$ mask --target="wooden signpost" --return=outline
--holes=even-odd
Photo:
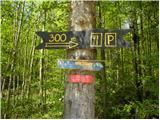
[[[63,49],[88,48],[101,48],[116,47],[130,47],[130,44],[126,41],[123,40],[123,36],[127,34],[130,30],[131,29],[119,29],[115,30],[99,29],[92,29],[94,30],[78,31],[59,32],[37,32],[35,33],[43,39],[43,43],[36,47],[36,49]],[[87,41],[84,39],[88,39],[88,41]]]
[[[37,32],[35,33],[43,39],[43,43],[37,46],[36,49],[67,49],[67,56],[68,60],[58,60],[57,64],[58,68],[66,69],[70,69],[70,71],[67,75],[67,79],[65,82],[65,91],[64,100],[65,104],[64,109],[64,118],[75,119],[83,119],[94,118],[94,106],[95,94],[94,85],[95,77],[92,71],[98,71],[102,69],[103,65],[95,60],[96,58],[96,48],[100,48],[103,49],[113,47],[130,47],[130,44],[126,41],[123,40],[124,35],[125,35],[131,30],[127,29],[118,29],[114,30],[104,29],[94,29],[95,25],[95,15],[96,11],[95,6],[95,1],[71,1],[71,12],[70,16],[71,20],[71,31],[65,32]]]
[[[100,48],[102,49],[112,47],[130,47],[130,44],[126,41],[123,40],[123,36],[127,34],[130,30],[129,29],[121,30],[110,30],[97,29],[93,30],[80,31],[58,32],[37,32],[35,33],[43,39],[43,43],[36,47],[36,49],[66,49],[70,50],[69,55],[70,59],[66,60],[58,60],[57,63],[58,68],[65,69],[69,69],[73,72],[70,72],[67,76],[67,82],[69,82],[65,90],[65,110],[64,117],[67,118],[94,118],[94,97],[90,92],[94,91],[94,85],[95,77],[92,73],[88,74],[85,74],[81,71],[99,71],[103,69],[103,65],[99,62],[97,62],[94,58],[95,55],[91,55],[90,52],[93,53],[89,50],[92,50],[96,48]],[[88,113],[85,114],[81,114],[80,110],[86,110],[86,106],[85,106],[79,101],[80,100],[76,101],[70,96],[74,96],[79,93],[79,97],[76,97],[76,99],[87,99],[87,101],[81,101],[88,105],[89,109],[93,109],[90,111],[83,111]],[[81,89],[78,87],[71,84],[82,84],[91,85],[89,88],[89,86],[85,88],[83,86]],[[89,93],[87,94],[90,94],[90,98],[93,98],[92,100],[87,98],[89,97],[85,95],[86,90],[86,88]],[[67,106],[70,105],[69,101],[71,101],[75,104],[72,106]],[[74,89],[80,89],[81,93]],[[69,91],[72,87],[74,91]],[[71,110],[74,110],[74,112],[70,113]],[[76,70],[81,70],[77,73]],[[87,104],[91,102],[93,104]],[[81,104],[81,107],[79,107],[79,104]],[[85,56],[86,58],[87,56],[87,62],[86,60]]]

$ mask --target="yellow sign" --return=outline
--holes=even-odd
[[[105,40],[104,38],[105,42],[104,45],[105,43],[105,47],[115,47],[116,45],[116,33],[105,33]]]
[[[87,66],[91,66],[93,63],[86,61],[77,61],[76,64],[79,65]]]
[[[56,33],[58,34],[52,34],[48,35],[50,36],[49,42],[53,43],[51,42],[58,42],[56,43],[62,42],[66,42],[67,38],[66,34],[60,34]]]
[[[95,33],[91,33],[90,42],[90,47],[115,47],[116,45],[116,33],[104,33],[96,32],[98,33],[93,32]]]
[[[102,47],[102,33],[91,33],[90,42],[90,47]]]
[[[54,41],[57,41],[57,42],[53,42],[51,40],[49,40],[50,41],[45,43],[45,46],[46,48],[61,47],[61,48],[73,48],[78,46],[78,43],[76,42],[76,38],[75,37],[71,38],[71,40],[69,42],[62,42],[62,40],[65,40],[65,39],[54,39]],[[55,37],[56,38],[57,35],[60,38],[63,34],[62,35],[56,34]],[[64,38],[67,38],[64,36]],[[60,43],[59,41],[61,41]],[[52,34],[51,34],[52,35]],[[65,34],[64,34],[65,35]],[[59,41],[58,40],[59,40]]]

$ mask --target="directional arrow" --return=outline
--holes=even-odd
[[[47,43],[49,42],[45,43],[45,48],[74,48],[78,46],[78,43],[77,43],[75,38],[71,38],[71,41],[63,43]]]
[[[69,43],[69,48],[74,48],[78,46],[78,43],[77,43],[75,38],[71,38],[71,41]]]
[[[78,31],[59,32],[37,32],[35,33],[43,39],[43,43],[36,47],[36,49],[61,49],[59,48],[68,49],[72,49],[77,48],[81,49],[92,48],[103,48],[101,49],[112,47],[116,47],[120,48],[125,47],[130,47],[130,43],[122,39],[129,31],[130,33],[130,29],[109,29],[92,29],[94,30]]]
[[[43,43],[41,43],[38,47],[37,45],[36,49],[55,49],[64,48],[62,49],[77,47],[78,45],[78,44],[75,37],[73,36],[72,32],[49,32],[51,33],[47,32],[37,32],[35,33],[43,39]]]

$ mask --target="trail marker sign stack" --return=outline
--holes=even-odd
[[[100,71],[104,67],[100,62],[96,61],[96,48],[104,49],[113,47],[115,48],[130,47],[130,44],[126,41],[123,40],[123,36],[127,34],[131,30],[127,29],[118,29],[114,30],[104,29],[92,29],[95,25],[95,2],[83,2],[71,1],[71,24],[70,26],[73,31],[61,32],[37,32],[35,33],[43,39],[43,43],[37,46],[36,49],[67,49],[67,56],[68,60],[58,60],[57,63],[58,68],[64,69],[68,69],[70,70],[67,76],[68,79],[65,83],[65,93],[64,97],[65,101],[64,114],[64,118],[80,118],[78,119],[86,118],[84,119],[90,118],[94,118],[94,90],[94,84],[91,84],[95,81],[95,77],[92,71]],[[77,84],[81,82],[83,84]],[[82,30],[84,31],[77,31]]]
[[[130,30],[128,29],[107,30],[100,29],[94,29],[96,30],[81,31],[77,31],[59,32],[37,32],[35,33],[43,39],[43,43],[36,47],[36,49],[74,49],[80,48],[78,49],[86,48],[84,49],[93,48],[102,48],[102,49],[110,47],[130,47],[129,43],[128,42],[123,40],[123,36],[127,34]],[[84,40],[87,39],[88,39],[88,41]]]
[[[78,49],[76,48],[82,49],[98,48],[105,49],[103,48],[118,47],[130,47],[130,44],[126,41],[123,40],[123,36],[127,34],[130,30],[131,29],[121,29],[113,30],[99,29],[96,29],[92,30],[82,31],[78,31],[58,32],[37,32],[35,33],[43,39],[43,43],[36,47],[36,49]],[[58,68],[65,69],[76,69],[92,71],[98,71],[102,69],[104,67],[103,66],[100,62],[92,61],[82,61],[78,60],[74,61],[70,60],[58,60],[57,63]],[[92,77],[84,77],[84,75],[71,75],[68,77],[72,79],[69,79],[70,82],[77,83],[81,82],[84,83],[91,83],[95,80],[92,79]],[[84,80],[80,81],[79,80],[80,78]],[[90,39],[87,41],[83,39],[85,39]],[[85,80],[84,78],[86,78],[86,82]]]

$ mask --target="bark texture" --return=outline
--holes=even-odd
[[[90,84],[76,83],[69,83],[67,79],[66,81],[65,86],[65,105],[64,118],[77,119],[83,119],[94,118],[94,98],[95,96],[94,83]],[[71,1],[71,7],[70,22],[70,26],[72,31],[80,31],[87,30],[91,29],[95,27],[95,2],[87,1]],[[96,57],[96,50],[94,49],[73,49],[67,51],[67,57],[68,59],[85,60],[90,60],[88,59],[94,60]],[[90,71],[86,71],[74,70],[75,71],[70,71],[69,74],[89,74],[93,75],[94,74]],[[89,41],[89,39],[86,39],[84,40]]]

